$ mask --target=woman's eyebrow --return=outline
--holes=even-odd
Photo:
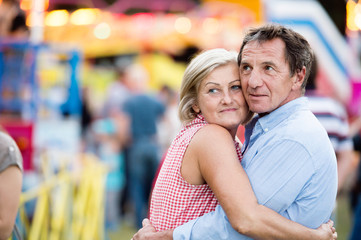
[[[210,84],[219,85],[221,84],[213,82],[208,82],[204,85],[206,86]]]

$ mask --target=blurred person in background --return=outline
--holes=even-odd
[[[126,69],[131,65],[132,60],[126,59],[119,59],[115,64],[116,79],[108,85],[106,92],[106,97],[102,111],[105,116],[109,113],[116,111],[122,111],[124,103],[130,96],[131,94],[129,87],[130,81],[131,81],[126,73]]]
[[[353,147],[353,142],[349,132],[350,128],[348,120],[348,115],[345,107],[337,100],[331,97],[320,94],[317,88],[317,78],[319,75],[319,66],[317,57],[315,57],[307,83],[306,88],[306,93],[305,95],[308,99],[310,109],[326,130],[335,151],[337,160],[338,180],[338,194],[344,188],[349,176],[353,171],[352,167]]]
[[[131,95],[124,103],[123,111],[128,115],[130,122],[130,128],[127,160],[129,175],[129,193],[134,207],[135,215],[135,224],[139,229],[142,225],[142,220],[147,216],[149,199],[152,183],[161,160],[160,147],[157,137],[157,126],[160,120],[164,116],[165,110],[165,106],[154,96],[148,93],[148,74],[144,68],[138,64],[133,64],[125,70],[126,77],[128,78]]]
[[[133,59],[129,57],[124,57],[116,59],[115,64],[115,70],[116,76],[115,80],[108,85],[105,96],[105,101],[101,113],[101,117],[106,118],[112,117],[108,114],[115,114],[124,119],[125,118],[123,109],[124,103],[131,95],[130,86],[131,78],[130,74],[127,74],[127,68],[133,63]],[[125,185],[118,203],[120,206],[120,214],[122,217],[126,215],[128,211],[128,207],[130,198],[129,184],[130,180],[129,171],[129,166],[128,153],[129,155],[128,144],[123,144],[117,148],[121,151],[119,153],[124,161],[125,177]],[[124,135],[123,139],[127,139],[129,136],[129,129],[126,129],[124,133],[121,133]]]
[[[26,24],[26,18],[25,13],[20,7],[20,2],[17,0],[3,0],[0,5],[0,38],[19,39],[24,39],[28,38],[29,34],[29,30]]]
[[[361,238],[361,165],[360,161],[361,145],[361,136],[359,131],[353,138],[354,144],[354,151],[358,153],[358,159],[356,167],[355,166],[356,170],[355,180],[351,189],[350,195],[351,201],[351,208],[353,215],[353,226],[351,227],[350,236],[350,240],[360,240]]]
[[[350,192],[350,202],[353,224],[350,230],[350,240],[361,240],[361,230],[360,232],[361,226],[361,118],[359,115],[355,120],[351,122],[351,126],[350,135],[353,136],[354,154],[353,168],[355,171],[353,180],[351,185]]]
[[[163,117],[158,124],[158,135],[159,141],[161,148],[161,155],[164,156],[167,150],[171,144],[174,138],[177,134],[181,128],[181,123],[178,117],[178,96],[177,92],[170,87],[165,85],[159,90],[159,98],[166,108],[165,113]]]
[[[311,69],[310,75],[307,82],[305,95],[308,99],[310,109],[326,130],[336,154],[337,162],[338,184],[338,198],[343,191],[343,190],[347,190],[347,184],[349,183],[350,177],[354,171],[352,164],[353,158],[353,141],[350,135],[350,128],[348,116],[345,106],[334,98],[321,94],[317,87],[317,80],[320,75],[320,71],[317,57],[315,56]],[[332,219],[335,220],[335,224],[337,227],[337,203],[332,215]]]
[[[120,225],[121,206],[119,203],[124,191],[126,179],[125,174],[125,162],[123,148],[127,141],[129,125],[129,119],[121,112],[114,110],[110,112],[107,117],[96,119],[91,125],[91,131],[93,134],[95,141],[95,151],[100,160],[105,163],[108,168],[105,187],[106,187],[105,225],[107,230],[116,231]]]
[[[22,157],[19,149],[17,145],[13,139],[0,126],[0,182],[3,184],[0,184],[0,239],[5,240],[9,238],[13,230],[15,224],[15,220],[17,213],[19,205],[22,186],[22,173],[23,169],[22,162]]]
[[[84,86],[82,89],[81,102],[81,111],[80,126],[81,144],[82,152],[87,152],[92,150],[91,148],[93,144],[92,141],[93,140],[91,134],[90,127],[92,123],[94,116],[91,106],[90,97],[90,90],[88,87]]]

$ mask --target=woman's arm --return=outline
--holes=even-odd
[[[233,228],[240,233],[256,239],[332,239],[332,231],[310,229],[283,217],[274,211],[258,203],[247,176],[239,161],[234,145],[233,139],[226,129],[216,125],[208,125],[203,128],[193,137],[191,146],[198,161],[198,166],[204,180],[209,184],[223,208]]]
[[[5,240],[9,238],[12,232],[14,225],[17,212],[19,205],[21,192],[22,180],[22,174],[20,169],[16,166],[11,166],[6,169],[0,173],[0,190],[0,240]]]

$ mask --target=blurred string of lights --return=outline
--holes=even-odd
[[[361,0],[360,0],[357,2],[354,1],[354,0],[350,0],[347,2],[346,9],[346,17],[347,15],[346,24],[348,29],[352,31],[357,31],[361,30]]]
[[[101,20],[102,14],[101,10],[97,9],[88,8],[86,9],[78,9],[72,12],[65,10],[54,10],[49,12],[45,12],[45,16],[44,25],[48,27],[62,27],[68,24],[81,26],[92,25],[94,26],[94,35],[96,38],[103,39],[110,37],[111,31],[110,24]],[[155,24],[154,21],[156,16],[151,13],[139,13],[131,16],[128,16],[134,24],[135,28],[141,31],[146,30],[150,25]],[[185,16],[175,17],[173,14],[174,20],[173,25],[173,29],[180,34],[188,34],[194,26],[191,19]],[[220,28],[220,23],[218,19],[210,17],[211,18],[205,18],[202,24],[203,31],[209,34],[215,34],[219,32]],[[27,18],[27,25],[31,27],[31,14],[29,14]]]
[[[204,34],[210,35],[214,35],[220,32],[224,26],[223,21],[219,16],[204,17],[186,16],[183,14],[166,13],[162,15],[155,13],[144,12],[131,15],[127,15],[120,13],[111,13],[95,8],[82,8],[74,11],[62,9],[47,11],[49,4],[49,0],[44,0],[44,27],[55,28],[73,26],[86,26],[92,28],[93,36],[98,39],[106,39],[111,37],[114,26],[114,19],[119,21],[118,24],[128,25],[120,20],[124,20],[132,23],[133,27],[130,29],[122,29],[133,33],[135,32],[142,37],[154,27],[163,28],[163,31],[173,32],[184,35],[188,34],[192,31],[198,31],[200,28]],[[20,6],[27,14],[27,19],[26,23],[30,28],[36,24],[32,22],[32,8],[35,0],[21,0]],[[165,19],[165,23],[158,23]],[[107,14],[107,18],[103,16]],[[165,26],[158,26],[160,25],[167,25]]]

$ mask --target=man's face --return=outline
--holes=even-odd
[[[302,95],[301,90],[301,85],[304,79],[305,69],[295,74],[291,78],[289,66],[285,59],[285,43],[280,39],[277,38],[260,44],[256,41],[250,42],[244,47],[242,54],[242,59],[240,65],[240,74],[243,92],[246,100],[249,106],[250,110],[261,115],[262,116],[269,113],[290,101]]]

